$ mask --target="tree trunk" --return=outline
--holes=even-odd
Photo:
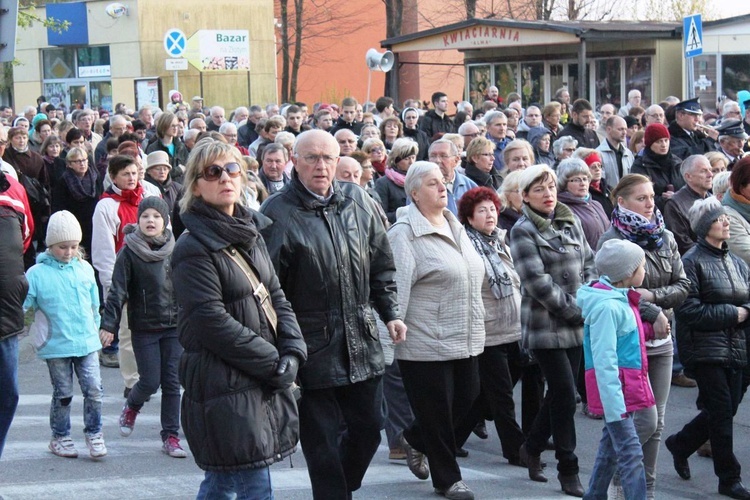
[[[383,0],[386,8],[386,34],[387,38],[393,38],[401,35],[403,22],[403,0]],[[385,73],[385,79],[383,95],[388,95],[391,82],[391,72]],[[398,71],[398,67],[394,67],[391,71]]]
[[[302,36],[303,28],[304,0],[294,0],[296,14],[295,19],[295,30],[296,34],[295,39],[295,47],[294,58],[292,64],[292,71],[289,92],[289,100],[286,102],[296,102],[296,97],[298,80],[298,76],[302,52]]]
[[[289,49],[289,31],[288,0],[280,0],[281,43],[282,68],[281,81],[281,102],[287,102],[289,94],[289,64],[290,60]]]

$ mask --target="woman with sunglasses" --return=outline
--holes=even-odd
[[[197,498],[227,498],[235,494],[238,499],[273,499],[269,466],[294,452],[298,439],[298,414],[291,388],[299,367],[307,359],[306,347],[292,309],[281,288],[259,230],[270,222],[268,218],[241,205],[240,198],[247,175],[239,152],[234,146],[203,138],[191,152],[184,177],[185,193],[179,204],[182,221],[188,231],[177,241],[172,258],[172,277],[179,310],[177,324],[180,341],[185,350],[180,364],[180,379],[185,389],[182,404],[183,429],[197,465],[206,471]],[[263,294],[278,319],[275,326],[257,294]],[[252,287],[250,272],[262,285]]]

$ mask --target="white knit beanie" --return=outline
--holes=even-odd
[[[82,232],[80,224],[74,215],[70,211],[62,210],[51,215],[48,223],[45,243],[49,247],[55,244],[67,241],[81,242],[82,238]]]

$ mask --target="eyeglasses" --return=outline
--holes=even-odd
[[[723,224],[731,222],[729,216],[725,215],[722,215],[717,218],[716,222]]]
[[[237,163],[228,163],[223,166],[215,165],[209,165],[204,167],[202,173],[198,175],[198,178],[202,178],[209,182],[218,181],[225,171],[230,178],[238,178],[241,174],[241,166]]]
[[[375,147],[371,149],[371,153],[381,153],[385,151],[384,148],[379,147]]]
[[[434,155],[429,155],[429,159],[432,160],[444,161],[454,157],[456,155],[448,155],[444,154],[436,155],[432,154]]]
[[[574,178],[568,179],[568,182],[579,184],[583,184],[591,182],[589,181],[591,180],[587,177],[576,177]]]
[[[333,164],[338,158],[338,156],[325,155],[315,154],[308,154],[304,155],[294,155],[298,158],[303,158],[305,162],[316,165],[322,160],[324,164],[329,166]]]
[[[75,164],[79,164],[80,165],[88,162],[88,159],[84,158],[84,159],[69,160],[68,159],[69,163]]]
[[[0,140],[0,147],[3,147],[8,145],[8,141],[6,140]]]
[[[463,134],[461,134],[463,138],[464,137],[468,137],[475,138],[479,136],[479,135],[478,131],[477,133]]]
[[[494,157],[494,153],[482,153],[478,155],[480,156],[489,157]]]
[[[572,153],[575,152],[576,149],[574,148],[564,148],[563,150],[564,152],[568,152]]]

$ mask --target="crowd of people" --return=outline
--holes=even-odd
[[[388,96],[364,105],[349,96],[339,104],[284,103],[226,109],[171,91],[165,111],[147,105],[135,112],[120,102],[112,112],[77,109],[67,116],[43,97],[17,117],[8,106],[0,107],[0,283],[0,454],[18,401],[17,356],[26,311],[34,312],[28,336],[48,366],[52,385],[49,451],[60,457],[78,457],[69,422],[75,373],[83,394],[85,443],[92,458],[106,457],[101,411],[103,391],[100,368],[120,368],[125,392],[118,432],[131,436],[146,402],[161,388],[161,450],[172,458],[184,458],[180,427],[204,476],[197,498],[273,498],[269,466],[303,447],[314,499],[348,499],[360,486],[385,428],[391,460],[405,460],[410,471],[447,499],[474,499],[457,462],[471,433],[487,440],[486,420],[494,421],[501,455],[512,465],[526,468],[531,481],[548,482],[542,452],[554,449],[560,487],[567,495],[592,499],[657,497],[656,466],[663,439],[679,477],[690,479],[690,455],[713,456],[719,494],[749,499],[732,447],[733,418],[750,381],[748,362],[750,299],[750,112],[750,100],[724,101],[717,117],[704,112],[698,100],[671,97],[643,108],[640,91],[631,89],[625,106],[593,105],[561,88],[551,102],[523,105],[518,93],[502,99],[491,86],[483,103],[456,102],[452,117],[447,94],[435,91],[428,110],[411,98],[400,107]],[[604,429],[588,490],[580,483],[574,417],[579,404],[583,415],[603,421]],[[670,386],[698,387],[696,417],[679,432],[662,439]],[[520,420],[512,395],[522,382]]]

